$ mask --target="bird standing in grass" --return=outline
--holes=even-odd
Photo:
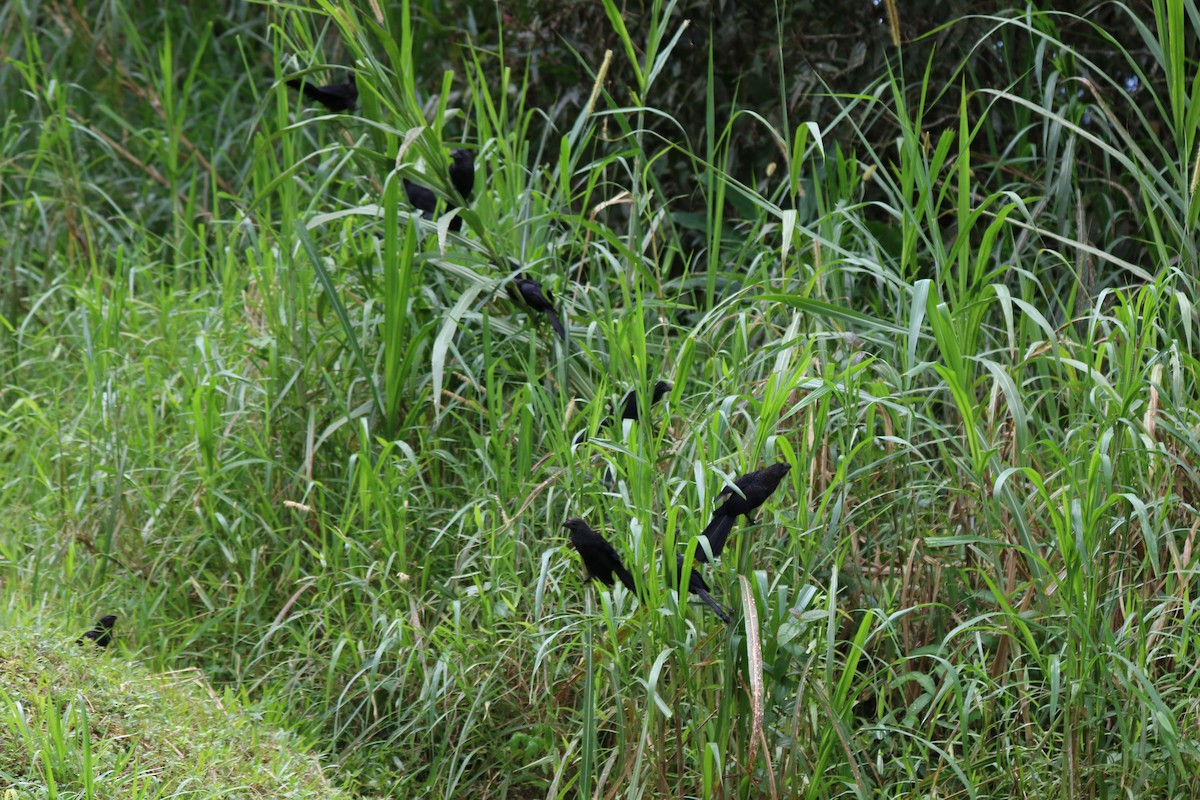
[[[726,486],[716,499],[728,498],[715,510],[712,519],[700,536],[707,537],[713,559],[720,556],[738,516],[744,515],[752,521],[752,515],[774,492],[790,469],[790,463],[780,462],[766,468],[748,473],[734,481],[735,490]],[[702,542],[695,552],[695,560],[704,563],[709,561]]]
[[[612,545],[582,519],[575,518],[567,521],[563,527],[569,531],[569,543],[579,554],[583,563],[587,578],[598,580],[609,586],[613,586],[618,578],[633,593],[637,594],[637,588],[632,574],[626,569]]]
[[[554,331],[565,341],[566,335],[564,327],[553,306],[553,295],[548,291],[543,292],[543,287],[537,282],[519,275],[513,278],[513,283],[521,298],[529,307],[546,315]]]
[[[461,148],[451,150],[451,164],[449,168],[449,174],[451,182],[464,201],[469,203],[472,195],[475,181],[474,165],[475,161],[474,155],[471,151]]]
[[[95,627],[84,633],[76,640],[75,644],[81,644],[86,640],[90,640],[100,647],[106,648],[111,641],[113,628],[117,619],[116,615],[106,615],[99,619]]]
[[[474,156],[470,151],[460,148],[452,151],[449,172],[450,181],[466,203],[470,201],[474,185]],[[431,220],[437,215],[438,196],[430,189],[403,178],[403,189],[410,205],[420,211],[422,219]],[[456,233],[462,228],[462,218],[456,215],[450,222],[448,229]]]
[[[636,389],[631,389],[622,400],[620,419],[625,420],[639,420],[638,400]],[[654,405],[673,388],[672,384],[666,381],[660,380],[654,384],[650,406]],[[601,428],[611,424],[612,418],[607,416],[601,423]]]
[[[729,624],[730,620],[728,613],[710,594],[711,589],[700,572],[698,563],[693,563],[693,567],[689,575],[687,583],[687,589],[689,593],[697,595],[724,623]],[[677,567],[678,583],[682,588],[683,582],[684,558],[683,554],[677,554]],[[700,553],[699,548],[696,553],[697,558]]]
[[[631,389],[626,394],[621,402],[621,419],[638,420],[639,416],[636,389]],[[660,380],[654,385],[651,402],[651,407],[655,404],[674,387],[667,381]],[[577,433],[573,440],[573,445],[577,446],[588,440],[588,430],[584,429]],[[609,415],[603,418],[599,424],[599,428],[605,428],[612,425],[613,417]],[[606,475],[606,482],[611,482],[611,470]]]
[[[355,75],[351,74],[346,82],[340,83],[333,83],[323,86],[318,86],[307,82],[301,79],[292,79],[287,81],[288,86],[299,91],[307,98],[323,105],[331,112],[335,113],[354,110],[357,102],[358,92]]]
[[[426,187],[415,184],[404,178],[402,182],[404,191],[409,203],[421,213],[422,218],[432,220],[435,214],[437,205],[437,197],[433,191]]]
[[[407,199],[412,206],[419,211],[422,218],[428,220],[434,220],[438,204],[438,199],[435,193],[428,188],[411,182],[404,178],[403,186]],[[462,225],[462,218],[454,215],[449,224],[448,229],[453,232],[458,232]]]

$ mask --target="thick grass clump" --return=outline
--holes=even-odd
[[[0,779],[12,798],[103,798],[147,800],[184,797],[221,798],[234,796],[290,798],[339,798],[347,796],[327,783],[315,758],[299,749],[295,737],[264,726],[265,705],[249,715],[231,693],[215,693],[201,672],[193,667],[159,675],[91,643],[73,645],[74,633],[43,631],[20,622],[26,612],[10,613],[0,634]]]
[[[158,672],[197,668],[223,693],[251,700],[318,744],[348,791],[399,797],[1194,797],[1200,772],[1194,600],[1200,406],[1196,388],[1197,110],[1195,3],[1105,7],[1123,21],[1119,37],[1080,12],[1017,10],[969,21],[983,35],[947,61],[956,22],[888,53],[894,67],[854,94],[813,92],[821,119],[796,119],[789,87],[803,84],[780,47],[778,108],[727,107],[708,91],[702,130],[684,128],[664,98],[675,49],[695,44],[675,3],[650,4],[651,24],[632,30],[615,3],[603,4],[616,49],[555,104],[531,102],[534,74],[499,48],[441,45],[440,4],[319,3],[307,8],[269,2],[220,15],[195,5],[139,14],[113,3],[89,16],[67,4],[14,3],[0,12],[11,69],[0,72],[3,314],[0,437],[0,557],[6,602],[91,618],[101,609],[122,615],[121,645]],[[678,595],[673,574],[728,480],[780,459],[793,465],[782,486],[703,574],[735,618],[729,627]],[[560,525],[582,516],[615,545],[644,591],[584,586]],[[424,184],[453,207],[449,148],[467,145],[479,166],[471,204],[431,222],[412,215],[401,182]],[[287,79],[341,80],[357,75],[358,111],[333,115],[287,88]],[[507,289],[519,272],[550,290],[569,330],[566,342]],[[661,378],[674,388],[637,420],[602,425],[630,388],[646,399]],[[1069,27],[1105,43],[1103,64],[1063,33]],[[769,143],[755,162],[734,144],[751,135]]]

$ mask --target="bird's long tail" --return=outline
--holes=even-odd
[[[623,564],[618,563],[614,570],[618,577],[630,592],[640,597],[637,585],[632,575]]]
[[[731,620],[727,610],[722,607],[708,592],[702,589],[698,589],[696,593],[701,600],[710,607],[710,608],[725,624],[729,624]]]
[[[303,94],[307,99],[317,101],[322,101],[323,99],[320,88],[301,79],[291,79],[287,81],[287,85]]]
[[[722,514],[714,514],[712,520],[700,535],[707,538],[714,559],[720,557],[729,535],[733,528],[736,517]],[[703,547],[703,543],[698,543],[695,554],[695,560],[701,563],[709,563],[708,555]]]
[[[566,333],[563,325],[556,312],[552,309],[548,308],[545,312],[553,329],[561,339],[566,340]]]

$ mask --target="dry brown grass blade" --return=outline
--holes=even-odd
[[[751,584],[745,575],[738,575],[744,611],[744,620],[751,692],[752,728],[750,739],[750,751],[746,765],[747,772],[752,771],[760,743],[764,741],[763,736],[764,703],[763,664],[760,633],[756,605]],[[772,779],[771,796],[776,797]]]
[[[890,36],[893,46],[899,48],[901,45],[901,39],[899,17],[898,10],[896,6],[895,0],[885,0],[885,6]]]
[[[1191,180],[1189,184],[1189,192],[1194,196],[1200,183],[1200,143],[1198,143],[1195,159],[1193,164]]]
[[[996,680],[1007,671],[1009,662],[1009,650],[1013,637],[1017,636],[1017,633],[1010,624],[1009,629],[1010,635],[1000,637],[989,671],[991,677]],[[1005,583],[1004,590],[1006,598],[1011,598],[1015,590],[1016,578],[1016,571],[1018,556],[1015,550],[1005,550],[1002,560],[1004,567]]]
[[[1158,388],[1162,384],[1163,366],[1160,362],[1151,368],[1151,375],[1149,383],[1149,399],[1143,419],[1143,425],[1147,436],[1152,440],[1156,440],[1157,423],[1160,400]],[[1152,480],[1154,467],[1158,462],[1153,458],[1149,463]]]
[[[613,59],[613,51],[609,48],[605,53],[601,67],[597,74],[587,106],[589,115],[594,112],[595,104],[603,87],[605,81]]]

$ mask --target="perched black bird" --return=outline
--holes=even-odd
[[[76,640],[75,644],[81,644],[86,640],[91,640],[100,647],[106,648],[111,641],[113,628],[117,619],[116,615],[106,615],[99,619],[94,628],[82,634],[80,638]]]
[[[717,499],[727,498],[723,504],[715,510],[712,519],[701,535],[707,537],[714,558],[720,557],[737,517],[743,515],[752,520],[752,513],[761,506],[777,488],[790,469],[790,463],[780,462],[766,468],[749,473],[733,481],[741,495],[727,487],[718,495]],[[705,563],[709,560],[702,543],[695,552],[695,560]]]
[[[636,390],[632,388],[624,397],[621,403],[621,419],[639,420]],[[652,406],[673,388],[671,383],[660,380],[654,385],[651,402]],[[586,428],[575,435],[572,443],[576,446],[586,441],[588,437],[588,432]],[[599,424],[600,428],[610,427],[614,419],[610,415],[603,418]],[[605,482],[611,482],[611,472],[609,472]]]
[[[404,178],[403,185],[406,196],[410,204],[421,213],[422,218],[428,220],[434,219],[438,205],[438,199],[435,193],[428,188],[411,182]],[[459,215],[451,219],[449,226],[450,231],[457,232],[461,229],[462,219]]]
[[[639,420],[638,400],[635,388],[631,389],[624,397],[621,404],[621,420]],[[672,389],[672,383],[660,380],[653,387],[651,406],[655,404]],[[612,417],[606,417],[601,424],[603,428],[611,423]]]
[[[710,595],[711,589],[699,571],[699,564],[694,561],[687,585],[688,592],[697,595],[703,602],[709,606],[718,617],[727,624],[731,621],[727,611]],[[685,558],[682,554],[677,554],[677,569],[678,580],[681,586]],[[697,548],[696,554],[697,558],[701,551]]]
[[[341,83],[332,83],[325,86],[318,86],[307,82],[301,79],[292,79],[287,81],[288,86],[299,91],[308,99],[321,103],[331,112],[335,113],[354,110],[357,102],[358,92],[355,75],[351,74],[348,81]]]
[[[438,199],[434,192],[426,187],[415,184],[404,178],[403,188],[410,205],[421,212],[422,218],[432,220],[436,212]]]
[[[468,150],[460,148],[451,151],[451,164],[449,168],[449,174],[451,182],[465,202],[469,202],[473,191],[475,180],[474,166],[475,162],[474,154]]]
[[[548,291],[544,293],[540,283],[519,275],[513,279],[513,284],[519,293],[521,298],[530,308],[545,313],[554,331],[565,341],[566,337],[566,332],[553,306],[553,295]]]
[[[469,201],[474,185],[474,156],[470,151],[460,148],[452,151],[449,172],[451,182],[465,201]],[[408,202],[421,213],[422,218],[432,220],[438,212],[439,201],[437,195],[428,188],[404,179],[403,186]],[[450,222],[449,229],[455,232],[461,231],[462,221],[461,216],[454,216]]]
[[[563,527],[570,531],[570,545],[578,551],[584,566],[587,578],[598,580],[609,586],[614,586],[615,578],[619,578],[630,591],[636,594],[637,590],[632,574],[625,568],[613,546],[600,534],[590,528],[584,520],[575,518],[567,521]]]

